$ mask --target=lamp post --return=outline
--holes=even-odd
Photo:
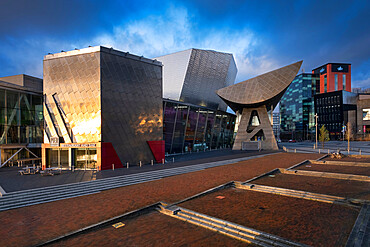
[[[318,116],[317,113],[313,116],[315,116],[315,120],[316,134],[316,142],[315,147],[317,150],[317,144],[318,140],[317,135],[317,126],[318,122],[317,124],[318,120]]]

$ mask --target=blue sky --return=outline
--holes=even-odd
[[[308,73],[312,69],[328,62],[344,62],[352,64],[352,87],[370,87],[370,6],[369,1],[283,1],[251,1],[199,0],[177,1],[155,0],[151,1],[49,0],[0,0],[0,77],[24,73],[42,78],[42,60],[44,55],[89,46],[102,45],[151,58],[190,48],[209,49],[233,53],[239,70],[236,82],[241,81],[299,60],[304,60],[303,69]]]

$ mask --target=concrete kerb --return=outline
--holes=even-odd
[[[368,246],[368,243],[367,243],[362,242],[366,239],[369,239],[369,233],[370,235],[369,229],[367,226],[369,222],[370,218],[370,209],[368,204],[364,204],[359,214],[353,227],[349,237],[347,240],[346,247],[361,246]]]
[[[123,214],[97,223],[66,234],[43,243],[36,245],[37,247],[41,246],[45,246],[51,244],[64,240],[74,237],[78,235],[87,233],[107,226],[112,225],[118,221],[139,216],[142,215],[153,212],[161,205],[161,202],[159,202],[143,207]]]

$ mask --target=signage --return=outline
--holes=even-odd
[[[321,74],[319,75],[324,74],[327,72],[326,65],[322,67],[314,70],[314,74]]]
[[[113,227],[117,229],[118,228],[125,226],[125,224],[121,222],[119,222],[117,223],[112,225]]]
[[[59,137],[51,137],[50,140],[50,146],[53,147],[58,147],[59,145]]]
[[[332,72],[337,72],[348,73],[349,69],[349,66],[345,64],[332,64]]]
[[[63,143],[59,145],[61,146],[60,147],[74,148],[85,147],[96,147],[96,144],[95,143],[91,144],[87,144],[75,143]]]

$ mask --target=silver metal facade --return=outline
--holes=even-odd
[[[230,86],[234,83],[237,71],[236,65],[232,54],[224,53],[208,50],[192,49],[156,58],[164,64],[164,98],[175,100],[211,108],[226,111],[227,105],[216,95],[215,91],[224,87]]]
[[[162,66],[160,62],[99,46],[84,49],[48,55],[44,59],[44,89],[45,99],[44,111],[47,128],[45,142],[47,144],[51,137],[59,137],[64,143],[90,143],[111,142],[122,163],[150,162],[153,156],[146,141],[162,140]]]
[[[145,61],[123,57],[119,55],[113,55],[106,52],[101,52],[101,83],[102,129],[102,142],[111,142],[122,162],[129,162],[136,165],[140,160],[144,163],[148,163],[153,160],[153,156],[149,147],[146,141],[157,141],[162,140],[163,127],[162,120],[162,67],[160,63],[151,60]]]

